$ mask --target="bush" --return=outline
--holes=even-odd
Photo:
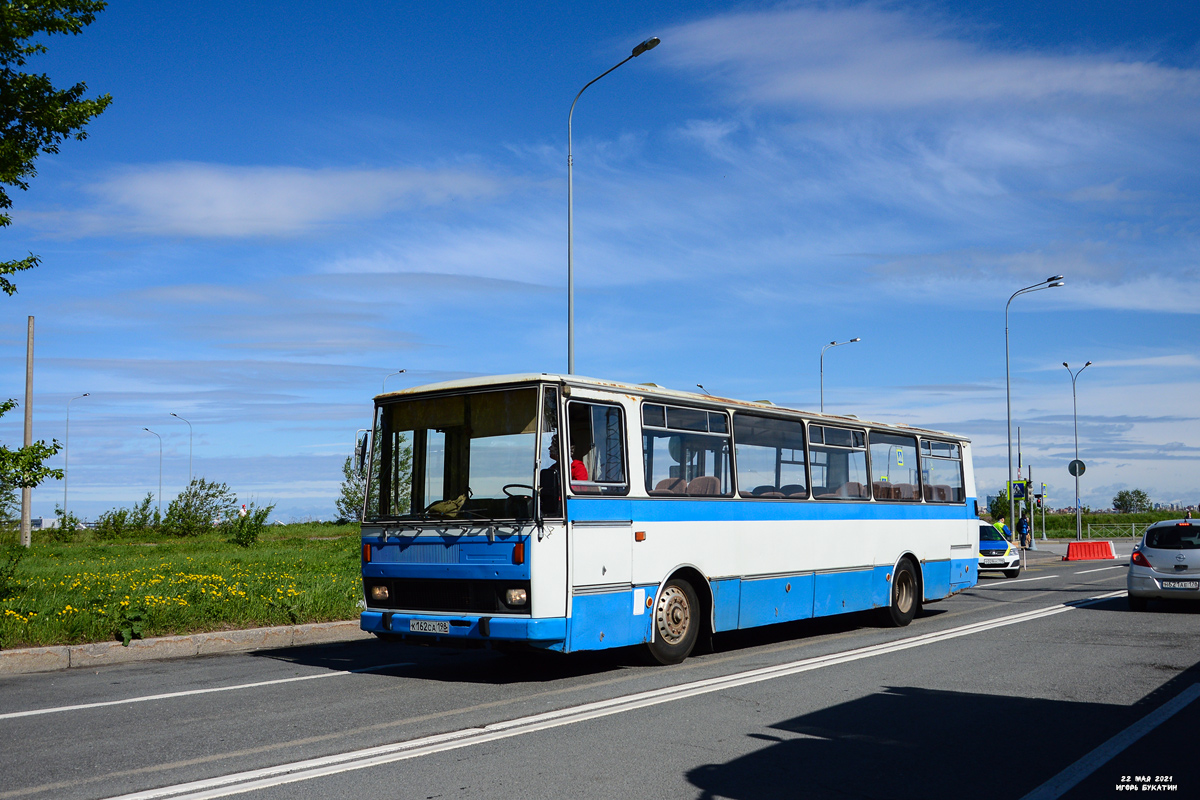
[[[274,504],[259,508],[252,502],[247,505],[246,514],[230,517],[225,526],[228,530],[230,535],[229,541],[243,547],[248,547],[256,543],[266,524],[266,520],[274,508]]]
[[[131,508],[114,508],[99,517],[93,533],[99,540],[112,540],[133,534],[146,532],[159,525],[161,520],[156,509],[152,511],[153,494],[149,493],[138,505]]]
[[[49,532],[50,539],[57,543],[69,543],[73,540],[75,531],[84,527],[82,521],[72,513],[66,512],[56,504],[55,509],[55,515],[59,523],[57,528],[52,528]]]
[[[206,531],[232,517],[237,506],[237,497],[226,484],[207,481],[203,478],[194,478],[185,490],[172,500],[162,521],[163,531],[178,536],[193,536]]]

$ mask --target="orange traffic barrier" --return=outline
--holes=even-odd
[[[1112,541],[1073,541],[1068,543],[1068,551],[1062,560],[1067,561],[1104,559],[1113,560],[1117,558]]]

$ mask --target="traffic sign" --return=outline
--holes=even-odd
[[[1085,473],[1086,469],[1085,463],[1078,459],[1076,459],[1071,461],[1068,467],[1069,474],[1075,477],[1081,476]]]

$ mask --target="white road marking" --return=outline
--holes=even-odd
[[[1122,564],[1117,566],[1113,566],[1095,569],[1072,573],[1074,575],[1079,575],[1108,570],[1119,569],[1123,569],[1127,568],[1128,564]]]
[[[986,588],[1001,588],[1012,584],[1032,581],[1036,581],[1059,577],[1058,575],[1047,575],[1032,578],[1018,579],[1007,579],[1002,582],[994,584],[989,583]],[[977,583],[975,588],[984,588],[982,584]]]
[[[1056,800],[1117,755],[1200,696],[1200,684],[1194,684],[1175,697],[1112,738],[1025,796],[1022,800]]]
[[[871,646],[628,695],[477,727],[343,753],[123,795],[110,800],[157,800],[161,798],[196,800],[226,796],[361,769],[517,736],[809,671],[936,643],[996,628],[1051,616],[1124,594],[1123,590],[1076,601]]]
[[[116,700],[47,708],[0,714],[0,720],[126,704],[227,691],[240,690],[293,682],[304,681],[369,672],[394,667],[411,666],[414,662],[403,662],[347,671],[330,671],[316,674],[227,686],[190,690],[129,698]]]

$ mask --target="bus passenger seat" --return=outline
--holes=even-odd
[[[916,488],[911,484],[893,484],[893,499],[913,501],[917,499]]]
[[[872,488],[875,499],[898,499],[895,493],[892,485],[884,481],[876,481],[872,483]]]
[[[681,478],[667,478],[658,482],[651,494],[660,495],[668,495],[681,494],[685,493],[686,487],[686,482]]]
[[[721,494],[721,488],[719,479],[714,476],[701,476],[694,479],[687,484],[687,494],[693,496],[713,496]]]
[[[844,484],[837,490],[837,496],[841,497],[858,498],[866,496],[865,488],[863,483],[851,481]]]
[[[783,485],[780,490],[782,494],[790,498],[801,497],[807,497],[807,489],[804,485],[798,484]]]

